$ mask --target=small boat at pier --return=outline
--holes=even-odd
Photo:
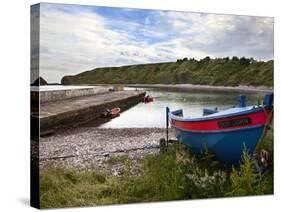
[[[223,111],[204,109],[204,113],[202,117],[194,118],[183,118],[183,109],[172,111],[167,107],[166,111],[167,121],[167,127],[170,123],[171,127],[175,129],[177,138],[180,142],[190,146],[192,152],[196,154],[200,154],[205,146],[215,155],[216,159],[229,165],[238,163],[240,162],[244,147],[251,154],[253,154],[258,143],[271,120],[273,115],[273,94],[268,94],[264,96],[263,105],[246,106],[246,98],[244,95],[240,95],[239,100],[239,106],[228,109]]]
[[[114,118],[120,116],[121,109],[118,107],[116,108],[114,108],[110,110],[108,108],[104,113],[103,111],[103,115],[102,113],[103,117],[108,118]]]
[[[148,95],[146,96],[145,96],[142,98],[142,102],[145,103],[153,102],[153,100],[154,100],[152,96]]]

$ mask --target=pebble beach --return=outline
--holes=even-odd
[[[160,138],[165,138],[166,134],[166,130],[162,128],[109,128],[109,129],[90,127],[79,128],[63,131],[50,136],[40,138],[39,147],[40,151],[39,154],[40,168],[51,166],[52,167],[65,167],[80,170],[88,170],[103,171],[113,175],[118,175],[122,174],[122,170],[124,165],[124,161],[113,163],[107,163],[110,159],[125,156],[130,159],[133,166],[138,166],[139,159],[148,154],[154,154],[159,152],[159,142]],[[169,138],[174,139],[174,133],[170,130]]]

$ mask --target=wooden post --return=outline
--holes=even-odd
[[[169,107],[166,107],[166,144],[168,147],[168,141],[169,137],[168,134],[169,120],[169,110],[170,112]]]
[[[165,138],[161,138],[160,141],[160,151],[163,152],[166,148],[166,143]]]

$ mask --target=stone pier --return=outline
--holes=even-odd
[[[57,101],[46,101],[40,102],[40,109],[39,116],[35,117],[40,119],[40,132],[62,128],[77,126],[94,120],[99,118],[103,112],[107,109],[111,109],[117,107],[121,108],[121,112],[139,103],[146,92],[140,91],[112,91],[114,92],[109,92],[86,96],[81,96],[73,98],[59,100]]]

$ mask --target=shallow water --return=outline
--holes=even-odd
[[[154,88],[138,88],[139,90],[143,89],[147,91],[148,94],[154,97],[154,101],[146,104],[140,103],[126,111],[122,112],[120,116],[111,120],[108,122],[99,126],[101,128],[134,128],[157,127],[165,128],[166,115],[165,113],[167,105],[172,110],[183,109],[184,116],[193,117],[202,116],[202,112],[203,108],[209,108],[213,109],[216,107],[220,110],[226,109],[238,105],[238,98],[239,94],[245,94],[247,98],[247,105],[252,105],[257,103],[258,96],[263,97],[264,93],[258,92],[254,93],[252,92],[248,93],[246,92],[242,93],[237,91],[219,91],[197,90],[187,89],[189,90]],[[134,88],[125,88],[128,89],[136,89]]]

